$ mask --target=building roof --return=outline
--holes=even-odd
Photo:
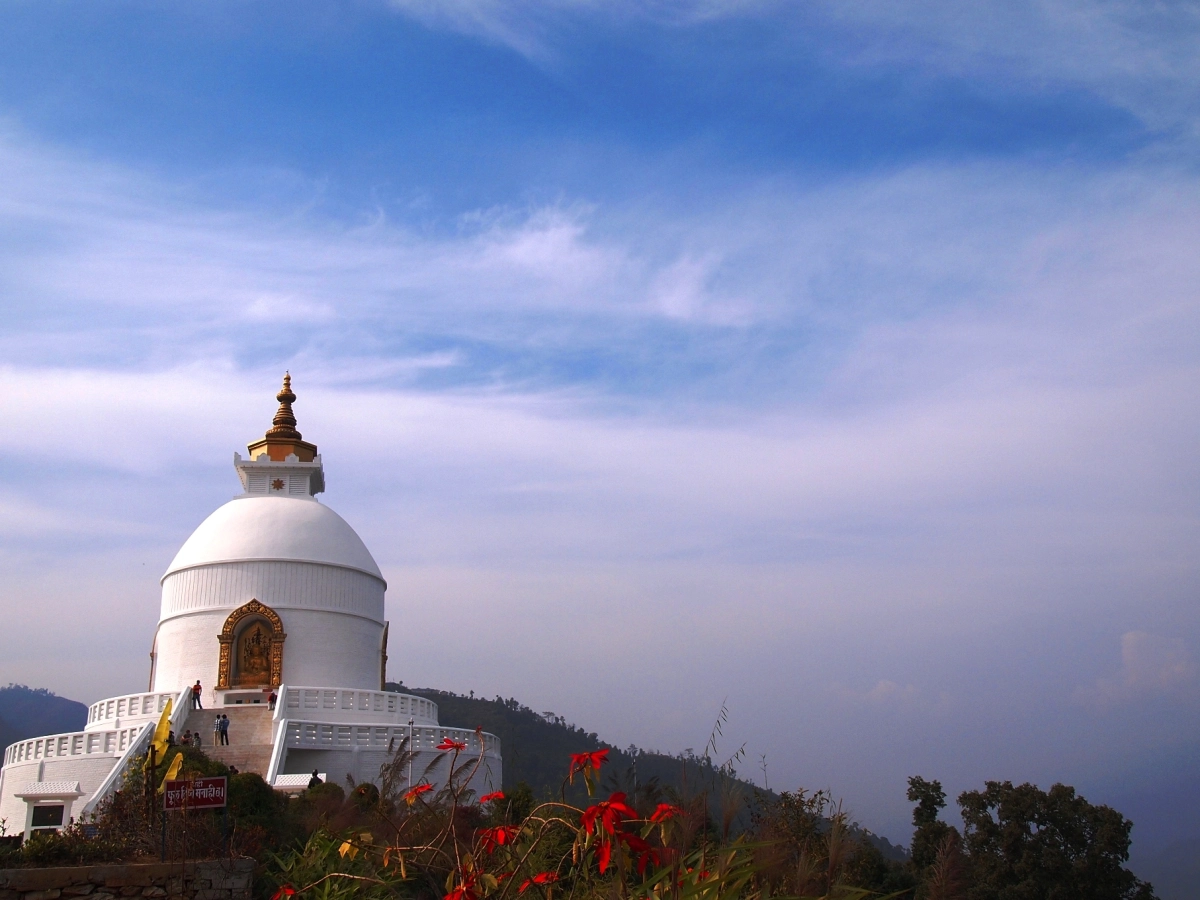
[[[41,781],[27,783],[23,790],[17,791],[14,795],[23,799],[74,797],[83,795],[79,781]]]
[[[217,563],[266,560],[283,560],[334,565],[358,570],[383,580],[380,570],[363,542],[351,527],[334,511],[312,499],[269,496],[241,496],[218,508],[198,527],[183,545],[163,576],[163,581],[173,573],[183,569]]]

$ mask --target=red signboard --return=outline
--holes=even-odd
[[[174,780],[165,782],[164,795],[164,808],[168,810],[177,809],[191,809],[220,808],[227,805],[227,777],[217,777],[199,778],[192,780]]]

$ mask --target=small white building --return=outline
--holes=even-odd
[[[423,698],[384,691],[388,633],[383,604],[387,585],[368,549],[348,523],[314,496],[324,490],[323,465],[316,446],[301,439],[291,407],[296,398],[286,375],[271,429],[233,461],[244,492],[212,513],[185,542],[162,577],[161,613],[152,645],[149,692],[106,699],[90,706],[85,731],[24,740],[6,748],[0,778],[0,814],[10,833],[58,827],[91,812],[118,785],[129,762],[145,752],[162,710],[173,699],[172,725],[177,737],[196,732],[205,751],[243,771],[257,771],[279,789],[304,788],[314,771],[338,783],[377,781],[380,767],[405,738],[417,755],[410,768],[412,780],[441,784],[448,773],[448,753],[434,749],[446,738],[467,744],[458,761],[483,755],[470,787],[480,794],[501,788],[502,768],[499,741],[492,735],[439,726],[437,704]],[[213,720],[222,713],[230,719],[229,746],[217,746]],[[198,680],[203,709],[193,709],[191,688]]]

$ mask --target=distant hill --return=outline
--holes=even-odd
[[[504,788],[511,789],[522,780],[532,788],[536,797],[558,798],[569,766],[569,755],[609,747],[610,753],[603,785],[607,791],[622,790],[630,794],[635,784],[644,786],[654,782],[683,796],[700,793],[713,785],[718,774],[712,761],[692,754],[673,756],[632,747],[622,750],[604,742],[594,733],[588,732],[551,713],[538,713],[514,700],[497,697],[491,700],[426,688],[412,688],[389,682],[386,689],[421,696],[438,703],[440,723],[451,727],[482,728],[500,739],[504,762]],[[756,787],[753,783],[735,777],[726,781],[725,790],[733,790],[749,810],[759,799],[774,798],[775,794]],[[879,836],[869,835],[870,841],[889,859],[906,860],[908,853]],[[578,778],[574,786],[567,788],[567,798],[580,803],[587,795]],[[744,827],[749,816],[744,811],[738,824]]]
[[[5,747],[12,743],[32,737],[82,730],[86,724],[88,707],[84,704],[58,696],[44,689],[33,689],[23,685],[10,684],[0,689],[0,746]]]

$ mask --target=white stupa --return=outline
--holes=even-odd
[[[484,756],[470,787],[480,793],[501,788],[502,768],[499,741],[489,734],[438,726],[437,704],[423,698],[385,691],[388,631],[384,603],[387,584],[364,542],[339,515],[315,499],[324,489],[323,465],[316,446],[302,440],[291,406],[296,399],[286,375],[271,430],[248,447],[249,459],[234,453],[234,464],[244,492],[216,510],[187,539],[162,577],[161,612],[152,647],[149,692],[112,698],[91,705],[85,731],[24,740],[6,748],[0,779],[0,818],[7,820],[8,833],[58,827],[90,812],[119,784],[129,762],[145,752],[167,700],[173,701],[172,725],[177,737],[198,731],[203,750],[240,770],[259,772],[279,790],[301,790],[314,772],[340,783],[378,780],[379,769],[406,737],[418,755],[410,768],[418,782],[430,763],[447,756],[434,748],[446,738],[467,744],[465,755]],[[220,713],[230,718],[229,746],[215,745],[213,722]],[[426,779],[436,784],[447,776],[447,759],[432,768]],[[193,709],[191,686],[200,681],[202,709]]]

